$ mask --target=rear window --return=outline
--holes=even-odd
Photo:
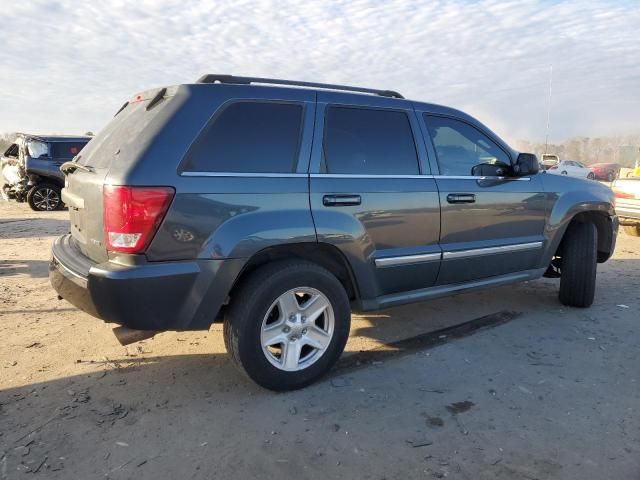
[[[401,175],[418,174],[418,160],[413,136],[407,113],[399,111],[343,107],[329,107],[326,112],[324,142],[324,163],[322,171],[331,174]]]
[[[121,147],[129,143],[136,142],[139,136],[153,118],[155,110],[148,112],[144,109],[149,101],[143,101],[127,104],[125,108],[118,112],[105,128],[98,133],[86,146],[81,153],[77,163],[97,168],[109,167],[115,156]]]
[[[220,112],[214,116],[188,152],[184,171],[203,172],[270,173],[294,173],[297,159],[303,114],[303,105],[294,103],[258,102],[237,102],[227,106]]]
[[[51,144],[52,158],[71,159],[79,153],[83,149],[87,142],[55,142]]]

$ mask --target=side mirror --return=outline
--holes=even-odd
[[[513,166],[513,172],[515,176],[524,176],[537,174],[539,171],[539,165],[538,160],[535,154],[527,153],[520,153],[517,158],[515,163]]]
[[[471,172],[471,176],[487,177],[504,176],[508,171],[508,167],[500,164],[483,163],[473,166]]]

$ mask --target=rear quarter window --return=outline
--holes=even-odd
[[[200,172],[271,173],[294,173],[297,160],[303,114],[302,104],[292,103],[243,101],[229,104],[214,116],[193,144],[186,156],[183,171]]]

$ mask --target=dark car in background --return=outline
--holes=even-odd
[[[595,179],[605,181],[611,182],[615,180],[619,175],[621,167],[619,164],[613,163],[597,163],[588,166],[594,175]]]
[[[61,196],[61,190],[64,186],[64,175],[60,170],[60,166],[65,162],[73,159],[92,138],[87,136],[35,135],[20,133],[4,153],[0,161],[0,168],[4,182],[2,189],[2,196],[7,199],[14,199],[20,202],[27,202],[32,209],[38,211],[51,211],[63,207]]]
[[[205,75],[198,82],[149,90],[131,98],[74,162],[65,163],[66,185],[62,195],[70,213],[70,233],[58,238],[53,245],[49,280],[60,296],[95,317],[124,326],[113,330],[129,343],[165,330],[207,330],[215,320],[224,320],[224,344],[236,364],[260,385],[277,390],[300,388],[316,380],[334,364],[347,344],[352,310],[369,311],[548,276],[559,279],[559,300],[567,306],[590,307],[594,298],[597,265],[612,256],[618,228],[613,191],[600,183],[558,175],[540,174],[536,155],[516,152],[478,120],[453,108],[408,100],[395,91],[260,78]]]

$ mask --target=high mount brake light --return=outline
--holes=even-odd
[[[170,187],[146,187],[105,185],[103,189],[103,212],[104,242],[107,250],[124,253],[143,253],[149,245],[162,221],[175,194],[175,190]]]

